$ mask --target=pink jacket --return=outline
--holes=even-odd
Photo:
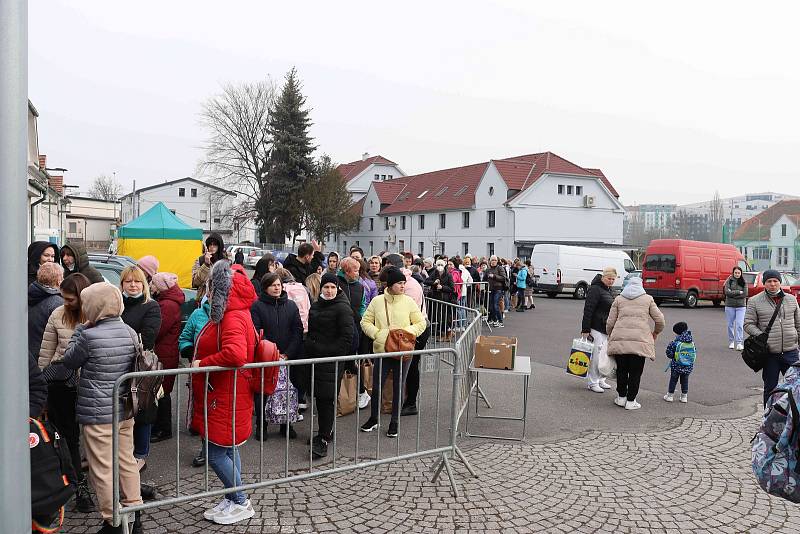
[[[405,295],[411,297],[420,309],[423,315],[427,317],[423,291],[422,287],[417,280],[413,278],[410,270],[406,268],[402,268],[401,271],[406,277]]]

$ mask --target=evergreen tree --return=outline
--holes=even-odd
[[[272,148],[269,161],[268,179],[269,187],[263,191],[259,202],[265,215],[264,222],[267,236],[270,242],[281,243],[292,233],[296,234],[303,227],[303,193],[314,172],[314,165],[312,154],[315,149],[308,131],[312,124],[308,109],[304,109],[306,98],[302,93],[302,85],[297,75],[296,69],[292,68],[287,74],[279,96],[275,101],[270,118],[269,127],[272,138]]]

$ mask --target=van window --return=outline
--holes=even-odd
[[[637,269],[631,260],[626,258],[625,260],[624,258],[624,269],[629,273]]]
[[[755,284],[756,276],[757,278],[757,273],[743,273],[742,277],[743,277],[745,281],[748,286],[752,286]]]
[[[670,273],[675,273],[675,256],[671,254],[651,254],[646,257],[644,268],[646,270]]]

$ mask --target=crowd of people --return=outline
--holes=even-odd
[[[266,441],[270,426],[291,439],[299,437],[294,425],[313,402],[318,428],[308,445],[314,458],[326,458],[333,433],[338,391],[345,371],[361,376],[356,403],[370,414],[360,427],[363,432],[376,431],[383,389],[392,376],[392,406],[386,436],[397,437],[400,417],[418,414],[419,356],[377,358],[373,355],[395,350],[424,350],[431,335],[448,340],[465,325],[466,307],[487,307],[491,325],[502,327],[503,317],[514,305],[518,312],[533,308],[534,273],[528,261],[438,255],[427,259],[405,252],[367,256],[355,245],[345,255],[332,251],[324,256],[317,242],[303,243],[282,262],[265,253],[249,278],[240,257],[227,258],[222,236],[212,233],[192,267],[192,286],[197,290],[195,307],[185,322],[181,320],[185,296],[174,273],[161,272],[158,257],[146,256],[121,271],[119,287],[110,284],[90,265],[85,248],[78,242],[60,247],[48,242],[34,242],[28,248],[30,415],[53,424],[65,441],[74,468],[75,510],[85,513],[98,509],[103,517],[100,533],[122,532],[112,525],[112,440],[113,386],[118,377],[133,370],[137,355],[153,350],[164,369],[179,368],[182,358],[193,367],[238,367],[254,361],[255,347],[261,337],[273,343],[282,358],[292,360],[363,354],[362,361],[329,363],[283,368],[274,394],[264,395],[257,373],[225,371],[190,376],[190,430],[199,436],[199,450],[191,465],[198,467],[208,464],[227,489],[241,485],[240,446],[251,437]],[[174,438],[172,395],[175,377],[164,377],[157,402],[132,412],[128,387],[120,396],[119,454],[121,503],[128,507],[156,497],[156,488],[140,481],[152,444]],[[237,491],[229,493],[203,517],[219,524],[235,524],[255,514],[247,494]],[[137,512],[130,530],[142,532],[142,516]],[[40,525],[52,525],[58,516],[35,518]],[[374,387],[367,391],[363,363]],[[402,338],[411,344],[397,345]]]

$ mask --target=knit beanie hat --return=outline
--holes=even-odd
[[[681,335],[683,333],[688,330],[688,326],[686,322],[681,321],[674,324],[673,328],[673,332],[677,335]]]
[[[603,269],[602,274],[603,277],[615,277],[615,279],[618,275],[617,270],[613,267],[607,267]]]
[[[781,277],[780,273],[776,270],[772,269],[767,269],[769,270],[765,270],[762,276],[762,281],[765,282],[769,280],[770,279],[776,279],[780,282],[781,281]]]
[[[167,290],[176,285],[178,281],[177,275],[173,273],[160,272],[153,275],[150,285],[152,289],[159,293]]]
[[[151,255],[147,255],[139,259],[137,263],[139,267],[147,276],[152,278],[158,271],[159,267],[159,261],[156,257]]]
[[[406,277],[400,270],[395,267],[391,267],[386,270],[386,279],[387,287],[399,282],[406,282]]]
[[[332,283],[338,287],[339,279],[334,273],[327,272],[321,276],[320,288],[328,283]]]

